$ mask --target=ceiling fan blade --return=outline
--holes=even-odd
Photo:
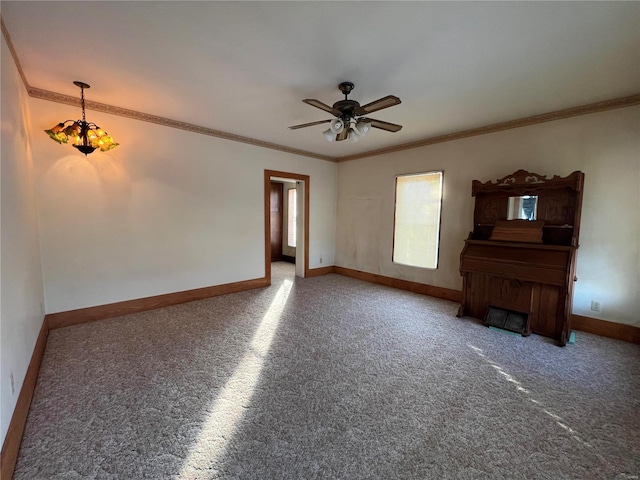
[[[348,137],[349,128],[344,128],[343,131],[336,136],[336,141],[341,141],[347,139]]]
[[[401,100],[395,96],[390,95],[385,97],[384,97],[365,105],[360,107],[355,114],[362,115],[370,113],[402,103]]]
[[[333,115],[338,117],[341,116],[341,112],[338,110],[328,105],[327,105],[320,101],[315,99],[304,99],[303,102],[307,104],[315,107],[330,113]]]
[[[323,121],[318,121],[287,127],[292,130],[308,127],[322,124],[327,123],[328,123],[332,120],[321,120]]]
[[[397,132],[401,130],[402,126],[400,125],[382,121],[369,118],[362,118],[358,120],[366,121],[372,125],[370,126],[380,129],[392,132]]]

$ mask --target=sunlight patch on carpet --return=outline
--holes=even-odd
[[[568,432],[571,436],[573,438],[586,447],[593,448],[591,444],[586,441],[573,429],[564,423],[562,418],[546,409],[542,405],[538,400],[530,397],[531,391],[523,386],[522,384],[508,373],[501,367],[487,358],[482,349],[479,348],[470,344],[467,344],[476,354],[480,356],[488,363],[508,382],[514,384],[517,390],[528,395],[528,400],[540,407],[544,413],[552,418],[556,424]]]
[[[293,284],[292,280],[284,280],[263,318],[252,339],[250,347],[210,408],[197,439],[180,471],[179,480],[201,479],[203,472],[211,470],[224,453],[243,415],[245,409],[249,407],[254,390],[258,382],[268,352]]]

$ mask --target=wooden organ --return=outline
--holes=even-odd
[[[463,278],[463,299],[457,316],[468,316],[484,320],[487,324],[495,311],[513,312],[523,319],[518,330],[524,337],[533,333],[555,338],[563,347],[570,337],[573,284],[575,280],[576,256],[578,245],[584,176],[582,172],[576,171],[566,177],[555,176],[550,179],[535,173],[520,170],[494,182],[482,183],[476,179],[472,183],[472,194],[475,198],[474,228],[466,241],[460,257],[460,271]]]

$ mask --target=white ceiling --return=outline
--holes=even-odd
[[[80,93],[71,81],[80,80],[91,84],[87,99],[317,153],[339,157],[574,106],[640,93],[640,2],[189,2],[185,1],[103,2],[59,2],[1,1],[2,16],[30,86],[76,96]],[[287,126],[331,118],[329,114],[300,102],[312,97],[330,105],[343,98],[336,85],[343,80],[356,83],[350,98],[364,104],[389,94],[401,97],[402,104],[371,114],[373,118],[404,125],[398,134],[375,130],[359,143],[341,142],[329,143],[322,137],[323,125],[292,131]]]

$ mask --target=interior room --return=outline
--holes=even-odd
[[[1,170],[0,427],[2,478],[350,478],[639,478],[640,474],[640,111],[640,2],[96,2],[1,1]],[[516,329],[490,323],[497,307],[520,317]],[[413,188],[424,188],[430,211],[411,203]],[[561,267],[545,260],[567,254]]]

